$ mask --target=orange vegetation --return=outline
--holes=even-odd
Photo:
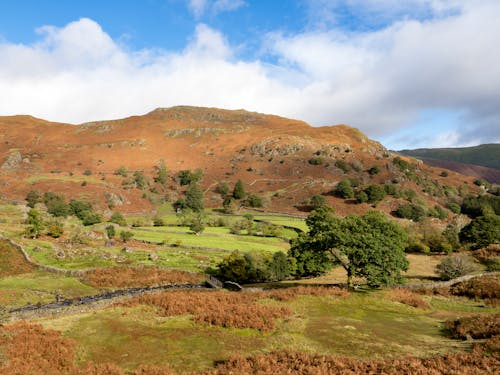
[[[495,314],[477,315],[474,316],[466,317],[446,322],[446,325],[450,332],[453,338],[457,338],[464,339],[469,336],[475,339],[480,339],[489,338],[500,335],[500,313]]]
[[[83,281],[95,287],[115,287],[119,288],[156,286],[172,284],[201,284],[206,279],[203,275],[175,270],[168,270],[152,266],[150,267],[112,267],[96,269],[88,272],[82,277]]]
[[[462,283],[456,285],[451,288],[451,292],[453,295],[466,296],[469,298],[478,299],[484,299],[489,304],[496,306],[500,304],[500,275],[489,275],[487,276],[477,277]]]
[[[27,273],[34,271],[35,267],[26,261],[21,252],[12,246],[5,240],[0,240],[0,276],[9,276]]]
[[[364,361],[351,358],[344,358],[290,351],[277,351],[266,354],[260,354],[250,357],[235,356],[217,366],[215,371],[207,371],[206,374],[228,375],[233,374],[252,374],[256,375],[277,374],[344,375],[373,374],[413,374],[438,375],[445,374],[468,375],[500,373],[500,340],[498,336],[482,344],[476,344],[470,353],[459,353],[423,358],[408,357],[399,359],[377,360]]]
[[[389,295],[389,299],[393,301],[398,302],[414,307],[423,309],[427,309],[430,307],[428,303],[422,299],[422,297],[408,290],[402,289],[392,289]]]
[[[261,293],[233,293],[222,291],[172,291],[138,296],[129,301],[121,303],[122,306],[133,306],[139,304],[151,305],[158,308],[158,313],[164,316],[173,316],[189,314],[194,314],[194,321],[223,327],[244,328],[252,328],[264,331],[272,330],[275,326],[275,319],[288,317],[291,313],[290,308],[279,306],[271,306],[258,303],[257,300],[261,297]]]

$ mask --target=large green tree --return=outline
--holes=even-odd
[[[460,231],[459,236],[461,242],[470,244],[473,249],[484,247],[490,244],[500,244],[500,215],[488,215],[477,217],[474,219]]]
[[[196,182],[191,182],[191,183],[186,191],[186,196],[185,203],[188,208],[195,212],[200,212],[204,209],[203,196],[203,192],[199,186]]]
[[[380,212],[372,211],[362,216],[351,215],[344,218],[336,218],[328,207],[321,207],[310,214],[306,221],[310,232],[302,234],[294,241],[290,254],[296,258],[298,273],[304,275],[315,272],[314,266],[325,269],[330,264],[339,264],[346,270],[348,287],[352,287],[352,277],[364,277],[370,286],[390,285],[401,281],[401,271],[407,270],[408,264],[404,251],[407,240],[406,232],[397,225],[389,220]]]

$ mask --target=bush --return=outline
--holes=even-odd
[[[459,204],[452,202],[451,202],[446,205],[446,206],[449,210],[455,214],[460,214],[461,210],[461,208]]]
[[[467,255],[462,253],[458,253],[446,257],[442,259],[440,263],[436,266],[436,270],[442,279],[447,280],[453,279],[458,277],[463,276],[478,270],[479,268],[475,263],[473,258]]]
[[[111,239],[115,237],[116,233],[115,229],[113,225],[109,225],[107,226],[106,226],[105,230],[108,238]]]
[[[384,186],[384,190],[387,195],[395,195],[397,190],[396,189],[396,184],[385,184]]]
[[[120,226],[127,226],[127,223],[124,217],[121,213],[118,212],[114,212],[111,216],[108,221],[112,223],[114,223]]]
[[[47,212],[52,215],[56,217],[67,217],[70,213],[70,207],[65,201],[64,197],[59,195],[52,192],[46,192],[43,199],[44,203],[47,208]]]
[[[310,203],[313,208],[317,208],[322,206],[326,204],[326,198],[322,195],[315,195],[310,198]]]
[[[353,197],[354,195],[354,190],[353,190],[351,181],[349,179],[345,179],[343,180],[342,180],[338,183],[335,191],[336,195],[344,199],[349,199]]]
[[[395,212],[395,213],[398,217],[407,219],[415,221],[419,221],[426,217],[426,213],[424,208],[418,205],[412,204],[408,203],[410,204],[404,204],[399,207],[398,208]]]
[[[464,339],[471,337],[474,339],[488,339],[500,334],[500,313],[495,314],[478,315],[447,321],[445,325],[453,338],[458,339]]]
[[[238,180],[235,185],[233,191],[233,198],[237,200],[243,199],[245,196],[245,192],[243,184],[244,183],[240,180]]]
[[[374,204],[379,202],[384,199],[385,195],[385,191],[384,190],[381,186],[377,185],[369,185],[364,191],[366,194],[368,198],[368,203],[370,203]]]
[[[87,171],[86,169],[83,173],[83,175],[89,176],[93,174],[92,173],[91,171],[87,169]]]
[[[115,170],[114,174],[117,175],[119,175],[123,177],[127,177],[128,175],[128,169],[124,166],[120,166],[119,168]]]
[[[489,215],[487,216],[481,216],[474,219],[460,231],[459,236],[460,240],[464,243],[469,244],[475,249],[487,246],[491,244],[500,244],[500,216],[496,215]]]
[[[130,231],[121,231],[120,233],[120,237],[123,242],[126,242],[133,238],[133,233]]]
[[[380,168],[378,166],[375,166],[371,167],[368,171],[369,174],[371,175],[375,175],[379,173],[380,172]]]
[[[102,216],[98,213],[91,211],[86,211],[81,215],[83,216],[82,221],[83,226],[88,226],[102,222]]]
[[[153,219],[153,226],[157,227],[162,226],[166,225],[165,224],[164,219],[159,216],[155,216]]]
[[[254,194],[250,194],[247,198],[245,202],[245,205],[248,207],[252,207],[256,208],[263,207],[263,201],[261,196]]]
[[[389,299],[393,301],[402,303],[413,307],[422,309],[426,309],[430,308],[429,303],[422,299],[422,297],[408,290],[402,289],[395,289],[390,292]]]
[[[31,190],[26,196],[27,206],[31,208],[34,208],[36,204],[42,202],[42,197],[39,191],[35,190]]]
[[[349,173],[351,171],[351,167],[348,163],[343,160],[338,160],[335,162],[335,166],[340,169],[345,173]]]
[[[58,238],[64,234],[64,227],[62,223],[56,220],[53,220],[48,222],[46,226],[47,230],[47,235],[54,238]]]
[[[364,203],[368,202],[368,196],[364,191],[360,191],[355,194],[355,196],[358,204],[359,203]]]
[[[308,160],[308,163],[312,165],[320,165],[324,164],[325,161],[323,157],[319,156],[316,156]]]

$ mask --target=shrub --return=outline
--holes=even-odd
[[[500,334],[500,313],[495,314],[478,315],[451,320],[446,322],[445,325],[453,338],[460,339],[465,339],[470,336],[474,339],[488,339]]]
[[[367,187],[364,191],[366,194],[368,198],[368,203],[373,203],[371,204],[377,203],[384,199],[385,195],[385,192],[383,188],[379,185],[374,185],[372,184]]]
[[[216,189],[216,191],[220,194],[224,196],[228,195],[230,191],[230,188],[227,182],[223,182],[219,183]]]
[[[496,215],[489,215],[487,216],[479,216],[474,219],[460,231],[459,236],[460,239],[463,243],[470,244],[472,248],[478,248],[485,247],[491,244],[500,244],[500,216]]]
[[[52,192],[45,192],[43,200],[47,208],[47,212],[52,215],[56,217],[67,217],[70,213],[70,207],[65,201],[64,197],[59,195]]]
[[[398,302],[414,307],[423,309],[427,309],[430,307],[429,303],[422,299],[422,297],[408,290],[404,289],[393,289],[389,295],[389,299],[393,301]]]
[[[115,170],[114,174],[117,175],[119,175],[123,177],[127,177],[128,175],[128,169],[124,166],[120,166],[119,168]]]
[[[48,235],[54,238],[58,238],[64,234],[64,227],[62,223],[56,220],[53,220],[48,222],[46,226],[47,230],[47,235]]]
[[[396,184],[384,184],[384,190],[387,195],[395,195],[397,190],[396,189]]]
[[[452,202],[448,203],[447,202],[446,208],[447,208],[452,212],[455,214],[460,214],[461,210],[461,208],[459,204]]]
[[[375,175],[379,173],[380,172],[380,168],[378,166],[375,166],[371,167],[368,171],[369,174],[371,175]]]
[[[32,190],[26,195],[27,206],[31,208],[34,208],[36,204],[42,202],[42,197],[39,191],[37,190]]]
[[[442,171],[440,174],[441,177],[448,177],[448,175],[449,175],[447,171]]]
[[[137,188],[141,190],[145,189],[147,185],[147,180],[143,173],[140,171],[135,171],[133,175],[133,180]]]
[[[87,169],[88,170],[86,170],[82,173],[87,176],[93,175],[92,174],[92,172],[91,171]]]
[[[335,166],[340,169],[345,173],[349,173],[351,171],[351,167],[348,163],[343,160],[338,160],[335,162]]]
[[[84,201],[77,200],[73,199],[71,199],[69,205],[71,214],[75,215],[77,217],[81,220],[83,220],[84,216],[87,212],[92,211],[92,207],[91,204]]]
[[[127,226],[127,223],[124,217],[121,213],[117,212],[114,212],[111,216],[108,221],[112,223],[114,223],[120,226]]]
[[[115,237],[116,233],[115,229],[113,225],[109,225],[105,227],[105,230],[108,238],[111,239]]]
[[[121,231],[120,233],[120,237],[123,242],[126,242],[133,238],[133,233],[130,231]]]
[[[254,194],[250,194],[247,198],[245,202],[245,205],[248,207],[252,207],[256,208],[263,207],[263,200],[261,196]]]
[[[337,185],[335,192],[339,197],[346,199],[352,198],[354,195],[354,191],[352,187],[352,183],[351,183],[350,179],[345,179],[340,181]]]
[[[475,263],[473,258],[463,253],[459,253],[444,257],[436,267],[437,272],[441,278],[447,280],[459,277],[473,272],[478,270],[478,267]]]
[[[88,226],[102,222],[102,216],[98,213],[90,211],[86,211],[81,215],[83,216],[82,220],[82,224],[86,226]]]
[[[500,298],[500,275],[487,275],[475,277],[467,281],[454,285],[450,290],[453,295],[464,296],[475,299],[485,299],[490,305],[498,305]]]
[[[358,191],[355,195],[356,199],[358,203],[364,203],[368,202],[368,195],[363,191]]]
[[[323,157],[319,156],[316,156],[308,160],[308,163],[312,165],[320,165],[324,164],[325,161]]]
[[[243,184],[244,183],[240,180],[238,180],[235,185],[233,191],[233,198],[237,200],[242,199],[245,197],[245,192]]]
[[[322,195],[315,195],[310,198],[310,203],[313,208],[317,208],[322,206],[326,204],[326,198]]]
[[[153,219],[153,226],[157,227],[162,226],[166,225],[165,224],[164,219],[159,216],[155,216]]]
[[[415,221],[419,221],[425,218],[426,214],[425,209],[421,206],[409,203],[408,204],[404,204],[398,207],[398,208],[395,212],[396,215],[401,218],[409,219]]]

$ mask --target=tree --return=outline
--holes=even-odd
[[[128,240],[132,239],[133,235],[134,234],[130,231],[121,231],[120,234],[120,238],[121,238],[123,242],[127,242]]]
[[[468,255],[461,253],[459,253],[443,258],[440,262],[436,267],[436,272],[440,275],[442,279],[448,280],[468,274],[478,270],[478,266],[474,263],[474,259]]]
[[[200,212],[204,209],[203,196],[203,192],[196,182],[192,182],[186,191],[186,198],[185,203],[187,207],[196,212]]]
[[[42,202],[42,197],[39,191],[35,190],[31,190],[27,195],[26,198],[27,202],[27,206],[31,208],[34,208],[36,204]]]
[[[373,203],[371,204],[377,203],[382,200],[385,196],[386,194],[384,188],[379,185],[376,185],[372,184],[367,187],[364,191],[366,194],[368,198],[368,203]]]
[[[70,213],[70,207],[65,201],[64,197],[61,196],[52,192],[46,192],[44,195],[44,204],[46,205],[48,213],[56,217],[67,217]]]
[[[154,179],[154,181],[160,184],[165,186],[167,184],[168,178],[168,171],[163,161],[160,161],[160,162],[157,168],[157,175]]]
[[[324,205],[326,205],[326,199],[323,195],[319,195],[319,194],[317,195],[313,195],[310,199],[310,203],[313,208],[318,208]]]
[[[335,192],[339,197],[346,199],[352,198],[354,195],[354,191],[352,187],[351,181],[349,179],[345,179],[340,181],[337,185]]]
[[[243,182],[239,179],[236,183],[234,187],[233,194],[233,198],[237,200],[242,199],[245,197],[245,192],[243,184]]]
[[[69,205],[71,214],[75,215],[77,217],[81,220],[87,215],[87,213],[93,211],[92,206],[90,203],[83,201],[72,199],[71,198]]]
[[[54,220],[49,221],[47,224],[47,229],[46,234],[54,238],[58,238],[63,235],[64,231],[64,227],[62,223],[54,219]]]
[[[115,237],[116,233],[115,229],[113,225],[109,225],[105,227],[106,233],[108,238],[111,239]]]
[[[346,270],[348,287],[352,287],[352,277],[365,277],[370,286],[390,285],[401,281],[400,271],[408,270],[408,262],[403,251],[407,242],[406,232],[379,212],[372,211],[362,216],[351,215],[343,219],[334,217],[326,208],[321,208],[312,212],[306,221],[310,232],[301,234],[292,244],[292,254],[307,253],[318,259],[328,259],[333,263],[339,264]],[[299,263],[305,260],[298,258],[297,263],[298,271],[300,268]]]
[[[295,262],[289,262],[293,258],[288,258],[284,252],[279,251],[274,253],[271,261],[268,266],[271,281],[278,281],[283,280],[291,275],[294,269],[293,268]]]
[[[216,188],[217,192],[223,196],[225,196],[229,194],[230,190],[229,185],[228,186],[227,182],[220,182]]]
[[[108,221],[112,223],[114,223],[120,226],[127,226],[127,223],[124,217],[121,213],[117,212],[114,212],[111,216]]]
[[[45,228],[42,216],[40,212],[32,208],[28,213],[28,217],[25,223],[29,225],[25,230],[25,234],[33,238],[37,238],[42,232]]]
[[[147,185],[147,180],[143,173],[140,171],[136,171],[133,175],[133,179],[138,189],[143,190]]]
[[[199,213],[195,215],[194,214],[190,221],[189,228],[194,234],[198,235],[203,232],[204,228],[205,230],[205,225],[203,221],[203,216]]]
[[[490,244],[500,244],[500,216],[496,215],[488,215],[486,216],[479,216],[474,219],[460,231],[459,236],[461,242],[472,245],[470,246],[475,249],[487,246]]]
[[[245,202],[245,206],[249,207],[258,208],[263,207],[263,200],[261,196],[254,194],[250,194],[247,198]]]

